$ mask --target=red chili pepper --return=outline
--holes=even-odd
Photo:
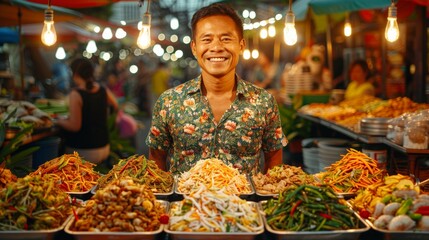
[[[159,219],[161,224],[168,224],[169,220],[169,216],[165,214],[161,215]]]
[[[368,219],[371,215],[371,213],[369,211],[365,209],[362,209],[359,211],[359,215],[364,219]]]
[[[28,230],[28,224],[26,222],[23,227],[23,229]]]
[[[9,206],[8,209],[14,211],[18,210],[13,206]]]
[[[290,216],[293,216],[294,212],[295,212],[297,207],[302,203],[302,200],[298,200],[292,208],[290,212]]]
[[[332,219],[332,216],[328,214],[324,213],[319,213],[320,217],[321,215],[322,217],[327,219],[330,220]]]
[[[417,213],[424,215],[429,215],[429,206],[421,206],[414,212]]]

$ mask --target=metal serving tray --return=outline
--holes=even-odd
[[[251,197],[255,194],[255,190],[251,180],[250,176],[247,176],[247,181],[249,185],[251,192],[249,193],[243,193],[239,194],[240,197],[245,199],[249,199]],[[174,193],[178,195],[184,195],[189,193],[180,192],[178,189],[178,178],[179,177],[175,176],[174,181]]]
[[[376,228],[370,220],[366,220],[367,224],[373,229],[376,231],[381,232],[383,235],[383,239],[386,240],[425,240],[429,239],[429,231],[416,230],[404,231],[392,231],[385,229]]]
[[[170,235],[173,240],[230,240],[253,240],[257,236],[264,232],[264,228],[261,228],[261,230],[256,232],[189,232],[175,231],[169,230],[169,224],[163,230]],[[248,202],[255,206],[258,212],[259,207],[258,207],[256,202]],[[260,223],[263,224],[262,216],[258,213]],[[171,202],[171,207],[174,204],[178,204],[178,202]]]
[[[158,235],[163,231],[165,225],[161,224],[157,230],[153,231],[143,232],[94,232],[74,231],[70,229],[74,223],[76,219],[72,218],[65,227],[65,232],[73,236],[77,240],[95,240],[93,239],[100,240],[155,240]],[[167,214],[169,210],[169,202],[162,200],[156,200],[164,205]]]
[[[355,229],[342,230],[324,231],[281,231],[272,229],[270,225],[267,223],[265,215],[263,211],[262,204],[266,202],[266,201],[259,202],[259,206],[266,230],[276,236],[278,240],[358,240],[360,235],[364,232],[370,230],[369,225],[354,211],[355,216],[359,219],[359,228]]]
[[[60,227],[54,229],[42,230],[31,230],[9,231],[0,231],[0,239],[26,239],[31,240],[35,239],[46,240],[50,240],[54,239],[55,235],[56,234],[64,229],[67,223],[71,220],[72,216],[69,216]]]

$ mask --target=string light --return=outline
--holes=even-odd
[[[143,15],[142,22],[142,26],[139,35],[137,39],[137,44],[139,48],[144,49],[150,47],[151,43],[151,35],[150,31],[151,25],[151,14],[149,13],[150,5],[150,0],[148,0],[146,13]],[[142,5],[143,4],[143,0],[140,0],[140,4]]]
[[[387,41],[391,42],[395,42],[399,37],[399,29],[397,21],[397,8],[395,5],[393,0],[392,1],[392,2],[388,9],[387,26],[386,24],[385,33],[385,37]]]
[[[284,39],[286,44],[290,46],[294,45],[297,41],[297,33],[295,27],[295,16],[293,12],[292,11],[292,5],[291,0],[289,0],[289,10],[287,14],[286,13],[286,18],[284,32]]]
[[[48,3],[48,9],[45,10],[45,16],[43,29],[41,35],[41,40],[43,44],[47,46],[51,46],[55,44],[57,40],[56,30],[55,30],[53,18],[54,12],[52,8],[51,7],[51,1],[49,0]]]
[[[349,20],[349,14],[347,13],[345,22],[344,27],[344,35],[347,37],[351,36],[352,32],[352,27]]]

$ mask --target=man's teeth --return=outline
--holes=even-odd
[[[214,61],[218,62],[223,61],[226,59],[224,58],[210,58],[210,61]]]

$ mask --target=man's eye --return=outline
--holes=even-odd
[[[228,37],[224,37],[223,39],[222,37],[222,41],[227,42],[231,41],[232,39]]]

